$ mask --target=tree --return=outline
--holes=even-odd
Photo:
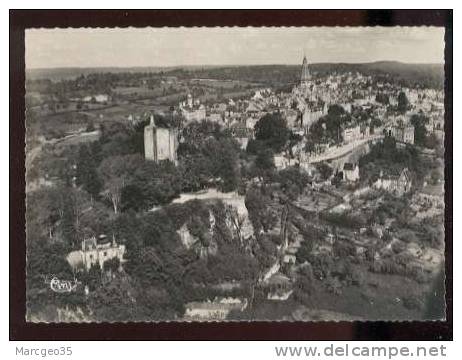
[[[58,307],[63,307],[68,306],[72,308],[74,304],[84,305],[83,300],[78,293],[72,294],[60,294],[51,290],[49,282],[53,276],[63,280],[73,280],[73,272],[65,258],[69,248],[65,245],[61,243],[29,243],[26,249],[27,262],[26,267],[27,276],[26,279],[26,299],[28,314],[43,314],[48,306],[54,310]],[[53,321],[46,317],[45,321]]]
[[[257,155],[259,152],[266,148],[265,144],[264,142],[260,140],[250,139],[246,148],[247,155],[248,154]]]
[[[207,140],[207,147],[210,154],[210,162],[212,175],[217,178],[221,179],[219,186],[223,191],[228,192],[236,189],[237,187],[239,177],[238,160],[238,155],[240,151],[239,146],[232,138],[224,138],[219,141],[214,139]]]
[[[87,203],[81,208],[78,220],[78,232],[80,239],[91,236],[101,234],[110,234],[112,230],[112,214],[110,209],[101,203],[96,201],[92,201]]]
[[[144,246],[144,227],[146,226],[144,218],[145,217],[139,216],[132,210],[123,213],[119,213],[113,220],[111,224],[111,229],[114,233],[114,236],[126,245],[128,254],[135,252]]]
[[[409,106],[409,102],[407,97],[405,93],[402,91],[401,91],[398,96],[398,103],[397,107],[398,111],[402,113],[406,112]]]
[[[243,248],[248,244],[244,244],[243,229],[244,224],[246,219],[245,215],[240,215],[238,211],[234,206],[225,204],[224,206],[226,214],[226,218],[229,219],[232,229],[233,233],[238,239],[241,247]]]
[[[315,256],[311,256],[309,261],[312,267],[314,276],[319,279],[322,280],[328,277],[329,276],[334,265],[335,264],[331,256],[327,254],[322,253],[320,254]]]
[[[269,148],[265,147],[258,152],[255,161],[255,168],[257,176],[263,177],[266,173],[271,171],[275,168],[274,161],[274,156],[273,151]]]
[[[282,151],[286,143],[289,138],[290,133],[287,127],[286,121],[277,113],[263,115],[262,119],[259,119],[255,125],[255,138],[264,142],[267,146],[271,148],[276,152]]]
[[[107,126],[100,125],[101,135],[99,141],[101,145],[101,158],[108,158],[114,156],[119,156],[132,154],[136,153],[143,154],[144,150],[144,128],[143,124],[138,124],[134,129],[127,124],[114,122]]]
[[[305,151],[309,153],[311,155],[315,150],[315,142],[312,136],[307,136],[305,147]]]
[[[124,194],[127,195],[127,191],[130,190],[130,194],[135,196],[140,201],[139,205],[133,207],[138,207],[146,210],[155,205],[162,205],[169,202],[179,195],[181,188],[180,174],[177,168],[170,162],[162,162],[158,164],[148,161],[140,164],[134,171],[130,179],[126,181],[126,186],[131,186],[127,189],[125,189]],[[134,202],[128,196],[123,198],[127,200]],[[124,206],[127,207],[128,203],[124,203]]]
[[[433,169],[430,174],[430,181],[432,185],[437,185],[441,178],[441,175],[440,170],[436,169]]]
[[[106,260],[103,264],[103,270],[106,271],[111,271],[109,272],[115,273],[117,272],[120,266],[120,262],[119,258],[115,257],[114,258]]]
[[[383,93],[377,93],[375,100],[380,103],[386,105],[390,104],[389,103],[389,96]]]
[[[320,174],[323,180],[328,180],[333,173],[333,169],[330,166],[323,162],[317,164],[316,167]]]
[[[271,200],[266,196],[258,189],[256,187],[252,187],[247,191],[245,199],[245,205],[249,213],[249,217],[254,229],[255,234],[259,234],[261,231],[266,232],[274,227],[277,221],[277,217],[272,210],[270,206]]]
[[[310,295],[315,292],[316,288],[315,287],[315,277],[313,273],[313,270],[310,264],[306,264],[299,270],[297,276],[295,284],[295,289],[294,293],[295,297],[302,301],[302,303],[307,303]]]
[[[350,115],[346,112],[342,106],[334,104],[334,105],[330,106],[327,115],[321,119],[320,118],[321,123],[325,124],[325,128],[328,138],[333,140],[337,142],[342,142],[342,137],[341,130],[342,124],[350,122]]]
[[[239,168],[238,163],[240,151],[239,145],[231,136],[230,132],[226,130],[222,130],[218,124],[209,122],[202,122],[188,125],[183,131],[183,141],[180,145],[178,152],[180,160],[180,168],[182,175],[183,189],[187,191],[193,191],[201,189],[205,187],[214,185],[226,192],[234,190],[237,188],[239,177]]]
[[[95,161],[88,146],[83,144],[79,149],[77,160],[76,169],[76,185],[80,185],[85,190],[94,198],[98,198],[102,187],[101,181],[97,173]]]
[[[427,135],[425,139],[425,144],[424,146],[430,149],[436,149],[439,147],[440,143],[437,137],[434,133],[430,133],[432,134]]]
[[[349,256],[355,256],[356,254],[356,247],[351,243],[344,241],[337,240],[333,245],[333,249],[332,249],[335,256],[341,258],[345,258]]]
[[[307,261],[309,262],[310,256],[311,258],[311,253],[313,249],[313,241],[308,239],[305,239],[301,244],[299,249],[296,254],[297,262],[301,264]]]
[[[415,114],[411,117],[410,121],[411,123],[414,127],[414,139],[416,144],[419,145],[424,146],[426,145],[427,131],[425,126],[429,121],[428,117],[421,115]]]
[[[123,321],[138,320],[137,312],[138,308],[136,305],[136,292],[133,287],[128,280],[129,279],[117,278],[112,281],[95,289],[95,291],[91,292],[88,301],[88,305],[97,321]]]
[[[204,154],[196,154],[192,155],[184,156],[180,159],[179,168],[181,175],[181,190],[188,192],[192,192],[201,190],[208,186],[209,182],[211,178],[209,162],[207,156]]]
[[[26,201],[27,208],[26,217],[27,246],[39,240],[52,240],[56,237],[59,223],[63,216],[64,212],[64,206],[67,193],[66,189],[58,188],[44,188],[27,194]]]
[[[104,159],[99,166],[98,171],[104,182],[103,191],[107,198],[111,201],[115,215],[118,214],[122,190],[128,183],[134,172],[144,163],[144,159],[139,155],[124,155],[122,156],[114,156]]]
[[[278,178],[281,185],[282,191],[292,200],[296,200],[302,193],[308,184],[310,179],[308,175],[303,171],[296,167],[292,166],[280,171],[278,174]]]

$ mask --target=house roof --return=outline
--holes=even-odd
[[[404,176],[408,181],[411,178],[409,170],[406,168],[405,168],[401,171],[400,176]]]
[[[403,176],[408,180],[411,178],[409,170],[406,168],[404,168],[400,170],[396,168],[391,168],[393,169],[389,169],[385,172],[384,173],[382,177],[385,179],[397,179]]]
[[[276,273],[268,279],[267,283],[270,284],[287,284],[291,282],[289,278],[286,276],[282,274],[278,273]]]
[[[89,249],[97,245],[97,241],[95,237],[91,237],[93,238],[88,238],[83,240],[83,245],[85,249]]]
[[[351,163],[348,162],[344,164],[343,169],[346,170],[354,170],[355,166]]]

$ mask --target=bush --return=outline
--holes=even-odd
[[[356,254],[356,248],[354,244],[344,241],[340,241],[338,240],[334,243],[333,248],[333,252],[336,257],[344,258],[348,256],[355,256]]]
[[[294,290],[294,294],[297,299],[304,303],[308,301],[309,296],[315,291],[314,282],[315,281],[313,271],[311,266],[307,265],[300,269],[295,283]]]
[[[396,242],[395,241],[392,245],[392,249],[395,254],[398,254],[402,252],[406,249],[406,247],[404,243],[400,241]]]
[[[314,276],[319,279],[321,280],[327,278],[330,274],[334,266],[334,262],[331,256],[330,256],[326,254],[320,254],[315,256],[311,255],[309,259],[309,261],[312,267]]]
[[[343,292],[341,291],[342,285],[338,279],[333,277],[329,277],[326,282],[325,286],[326,286],[327,291],[335,295],[339,295]]]

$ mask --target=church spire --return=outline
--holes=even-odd
[[[301,84],[305,84],[309,81],[311,76],[310,75],[307,59],[305,54],[304,54],[302,66],[301,77]]]

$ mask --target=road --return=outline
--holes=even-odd
[[[356,148],[364,145],[372,141],[380,139],[384,137],[383,135],[372,135],[359,140],[354,141],[344,145],[337,147],[331,148],[325,152],[319,155],[310,157],[308,160],[309,163],[316,163],[324,161],[333,160],[344,156],[356,149]]]

